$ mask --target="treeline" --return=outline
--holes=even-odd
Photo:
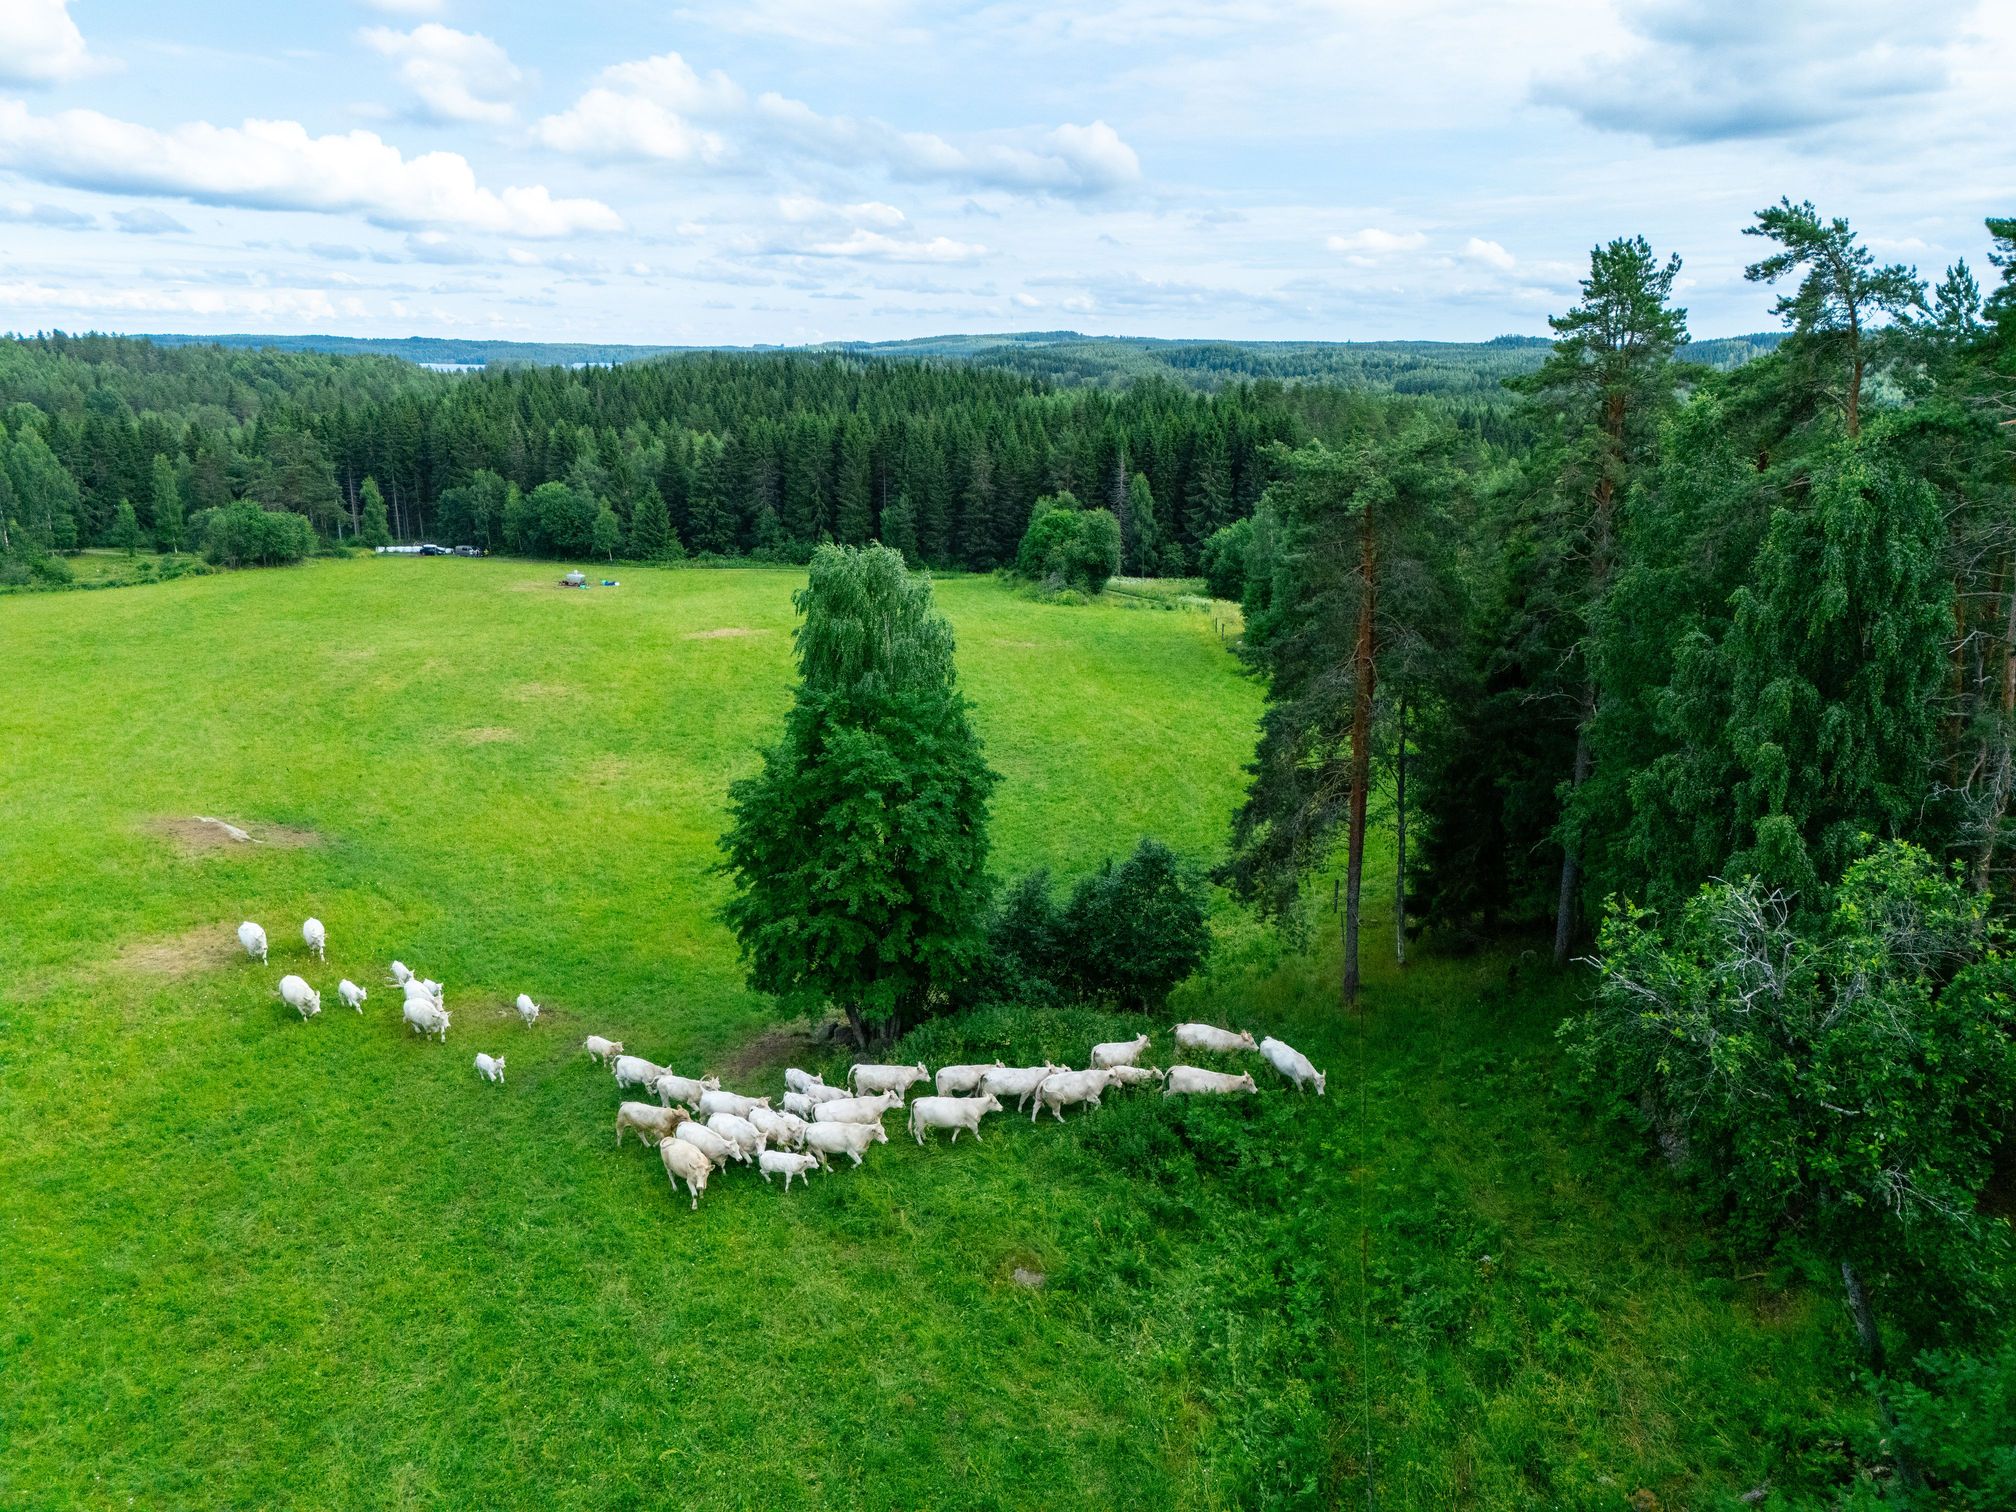
[[[8,492],[0,511],[44,551],[122,543],[121,504],[130,505],[142,537],[167,546],[182,523],[243,500],[302,516],[326,542],[423,539],[552,556],[701,554],[803,560],[817,542],[887,542],[921,565],[987,570],[1012,560],[1038,498],[1068,492],[1123,519],[1151,516],[1128,570],[1150,575],[1189,572],[1213,533],[1250,513],[1267,484],[1276,447],[1390,425],[1382,397],[1261,382],[1202,395],[1168,383],[1063,391],[1037,379],[965,365],[794,355],[692,355],[601,369],[528,368],[451,379],[380,359],[154,346],[143,341],[55,335],[0,343],[0,452]],[[1506,444],[1516,428],[1451,410],[1450,422],[1480,447]]]
[[[1786,333],[1776,350],[1725,373],[1682,364],[1687,316],[1672,300],[1680,265],[1632,237],[1601,246],[1544,364],[1515,385],[1532,444],[1487,466],[1432,415],[1388,434],[1283,452],[1234,562],[1207,553],[1214,579],[1243,579],[1248,657],[1270,686],[1253,775],[1220,878],[1270,914],[1299,918],[1312,876],[1343,850],[1343,998],[1358,994],[1363,866],[1369,826],[1390,823],[1402,861],[1397,917],[1444,940],[1524,938],[1562,963],[1588,953],[1596,991],[1564,1027],[1587,1096],[1692,1180],[1734,1244],[1838,1285],[1874,1379],[1912,1505],[2007,1505],[2008,1463],[1984,1449],[2016,1436],[2016,1354],[2006,1320],[2016,1249],[1994,1193],[1998,1163],[2016,1161],[2016,962],[2008,951],[2016,842],[2016,219],[1990,219],[1992,293],[1960,262],[1930,288],[1912,268],[1878,262],[1845,222],[1786,201],[1757,213],[1751,280],[1775,289]],[[1897,1345],[1988,1351],[1886,1364]],[[1941,1415],[1988,1424],[1972,1444],[1941,1437]],[[1978,1500],[1920,1500],[1927,1487],[1967,1488]]]

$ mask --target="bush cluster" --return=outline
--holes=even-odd
[[[1083,510],[1074,495],[1067,492],[1039,498],[1017,552],[1015,567],[1017,574],[1053,589],[1070,588],[1088,594],[1099,594],[1120,566],[1121,532],[1117,519],[1105,509]]]
[[[275,565],[298,562],[314,552],[317,541],[307,517],[290,511],[270,510],[244,500],[215,509],[202,511],[191,521],[196,538],[203,542],[203,554],[211,564],[228,566]]]

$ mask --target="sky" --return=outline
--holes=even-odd
[[[1679,294],[1697,336],[1771,329],[1771,294],[1741,276],[1760,246],[1740,233],[1754,211],[1785,194],[1851,220],[1878,255],[1936,276],[1961,256],[1988,282],[1982,217],[2016,211],[2016,3],[2006,0],[1120,0],[731,0],[680,5],[628,0],[0,0],[0,329],[319,333],[687,344],[793,343],[1012,330],[1284,340],[1475,339],[1547,332],[1599,241],[1634,233],[1685,259]]]

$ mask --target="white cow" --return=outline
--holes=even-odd
[[[820,1103],[815,1109],[814,1123],[851,1123],[879,1125],[883,1116],[890,1108],[902,1106],[903,1099],[900,1093],[892,1090],[873,1096],[844,1099]]]
[[[773,1173],[781,1173],[785,1176],[784,1189],[787,1193],[793,1176],[802,1180],[807,1179],[812,1169],[823,1169],[818,1156],[808,1153],[790,1153],[778,1151],[763,1151],[759,1157],[759,1167],[764,1180],[768,1181]]]
[[[606,1066],[613,1057],[624,1053],[624,1045],[619,1041],[613,1041],[598,1035],[588,1035],[582,1043],[582,1048]]]
[[[870,1143],[887,1143],[887,1134],[880,1123],[819,1122],[808,1126],[806,1136],[806,1149],[817,1156],[822,1169],[828,1169],[826,1157],[843,1154],[850,1155],[856,1166],[860,1165],[866,1148]]]
[[[717,1090],[719,1086],[718,1077],[691,1078],[680,1076],[668,1071],[661,1071],[651,1085],[662,1103],[684,1102],[697,1104],[707,1092]]]
[[[1046,1077],[1070,1069],[1047,1061],[1043,1066],[991,1069],[983,1075],[978,1086],[979,1091],[1002,1097],[1016,1097],[1018,1111],[1025,1105]]]
[[[1257,1092],[1256,1084],[1249,1072],[1233,1075],[1182,1065],[1170,1067],[1163,1096],[1182,1094],[1228,1094],[1241,1092],[1252,1093]]]
[[[1182,1048],[1206,1050],[1223,1053],[1257,1049],[1256,1043],[1249,1032],[1241,1031],[1236,1033],[1214,1026],[1196,1023],[1184,1023],[1174,1026],[1174,1034],[1177,1045]]]
[[[1281,1076],[1295,1084],[1300,1092],[1313,1083],[1320,1097],[1325,1095],[1327,1078],[1325,1073],[1316,1071],[1311,1062],[1297,1050],[1276,1038],[1266,1037],[1261,1040],[1259,1047],[1260,1053]]]
[[[389,981],[394,985],[403,985],[411,979],[413,975],[403,962],[395,959],[390,964],[390,974]]]
[[[915,1082],[928,1079],[929,1073],[921,1060],[914,1067],[867,1063],[856,1063],[849,1068],[847,1079],[848,1086],[856,1096],[892,1091],[898,1094],[899,1102]]]
[[[705,1117],[706,1127],[733,1145],[738,1159],[747,1164],[764,1149],[765,1141],[763,1134],[750,1121],[731,1113],[715,1113]]]
[[[717,1087],[704,1090],[698,1101],[698,1113],[704,1118],[720,1113],[728,1113],[746,1119],[750,1111],[756,1108],[769,1108],[769,1098],[752,1098],[722,1090]]]
[[[948,1066],[940,1068],[935,1077],[935,1089],[939,1095],[970,1094],[979,1087],[982,1077],[991,1070],[1005,1069],[1004,1064],[998,1060],[991,1065],[973,1064]]]
[[[748,1121],[761,1131],[770,1145],[781,1148],[797,1148],[803,1145],[807,1120],[788,1112],[781,1113],[760,1107],[749,1112]]]
[[[321,1012],[321,997],[301,976],[290,974],[281,979],[278,988],[278,995],[288,1006],[297,1010],[304,1021]]]
[[[804,1087],[800,1094],[815,1105],[847,1098],[851,1094],[844,1088],[831,1086],[821,1083],[814,1083]]]
[[[1095,1045],[1092,1049],[1089,1064],[1093,1069],[1107,1069],[1117,1066],[1134,1064],[1141,1053],[1147,1049],[1150,1043],[1150,1035],[1143,1033],[1133,1040],[1124,1042],[1108,1042]]]
[[[1063,1121],[1062,1107],[1083,1103],[1095,1108],[1100,1106],[1101,1095],[1112,1085],[1111,1071],[1102,1069],[1087,1070],[1058,1072],[1046,1077],[1036,1090],[1031,1107],[1031,1123],[1045,1107],[1049,1108],[1058,1121]]]
[[[413,1000],[405,1003],[402,1010],[402,1017],[409,1026],[424,1037],[434,1036],[444,1043],[450,1023],[448,1011],[430,1001]]]
[[[661,1108],[654,1104],[625,1100],[620,1104],[616,1121],[616,1141],[620,1148],[626,1131],[635,1130],[641,1143],[649,1145],[661,1139],[672,1137],[689,1116],[683,1108]]]
[[[650,1086],[667,1073],[665,1068],[656,1065],[640,1057],[625,1054],[615,1057],[612,1067],[612,1073],[619,1090],[632,1084]]]
[[[305,946],[318,960],[326,960],[326,928],[319,919],[311,917],[304,921],[301,931]]]
[[[691,1208],[697,1210],[698,1195],[705,1190],[712,1166],[708,1157],[694,1146],[675,1137],[661,1140],[659,1146],[662,1161],[675,1193],[679,1179],[685,1179],[691,1198]]]
[[[1158,1068],[1147,1068],[1128,1065],[1121,1065],[1107,1068],[1113,1087],[1127,1088],[1164,1081],[1167,1073]]]
[[[806,1094],[795,1091],[788,1091],[782,1098],[783,1113],[808,1122],[812,1120],[817,1104]]]
[[[728,1160],[737,1156],[736,1148],[727,1140],[702,1124],[687,1121],[679,1124],[674,1134],[675,1138],[695,1147],[705,1155],[710,1164],[717,1168],[724,1166]]]
[[[787,1067],[784,1074],[787,1089],[794,1092],[803,1093],[814,1085],[823,1086],[823,1078],[815,1073],[810,1073],[796,1067]]]
[[[244,921],[237,928],[237,939],[247,955],[263,963],[268,960],[268,944],[265,932],[261,926],[251,921]]]
[[[340,981],[338,991],[343,1002],[361,1014],[368,995],[367,991],[346,977]]]
[[[502,1084],[505,1079],[505,1071],[506,1057],[500,1056],[494,1058],[487,1054],[479,1053],[474,1058],[475,1069],[487,1080],[493,1083]]]
[[[993,1094],[982,1094],[970,1097],[933,1096],[919,1098],[910,1104],[908,1122],[910,1131],[920,1146],[925,1143],[924,1132],[930,1129],[951,1129],[951,1142],[955,1145],[959,1131],[966,1130],[979,1142],[979,1122],[986,1113],[1000,1111],[1001,1104]]]
[[[535,1023],[541,1011],[540,1005],[533,1002],[528,994],[519,993],[514,1006],[523,1023],[528,1027]]]

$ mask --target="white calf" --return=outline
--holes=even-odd
[[[784,1074],[787,1089],[793,1092],[803,1093],[813,1086],[824,1086],[823,1078],[816,1074],[807,1072],[797,1067],[787,1067]]]
[[[659,1107],[653,1104],[625,1100],[620,1104],[616,1121],[616,1141],[620,1148],[626,1131],[635,1130],[641,1143],[649,1145],[661,1139],[672,1137],[688,1117],[684,1109]]]
[[[390,964],[390,974],[389,981],[393,984],[402,986],[411,979],[413,974],[401,961],[395,959]]]
[[[297,1010],[303,1020],[320,1013],[321,1009],[320,995],[299,975],[288,974],[281,979],[278,988],[278,995],[288,1006]]]
[[[844,1088],[831,1086],[821,1083],[813,1083],[805,1086],[799,1094],[815,1105],[847,1098],[851,1094]]]
[[[583,1041],[582,1048],[605,1065],[614,1057],[624,1053],[623,1042],[610,1040],[598,1035],[589,1035]]]
[[[679,1179],[685,1179],[691,1198],[691,1209],[697,1209],[698,1195],[705,1190],[712,1166],[708,1157],[693,1145],[674,1138],[667,1138],[658,1143],[662,1161],[675,1193]]]
[[[765,1137],[772,1146],[783,1148],[800,1148],[804,1140],[807,1121],[788,1112],[780,1113],[759,1107],[750,1112],[748,1119]]]
[[[1150,1045],[1150,1035],[1143,1033],[1133,1040],[1124,1042],[1108,1042],[1095,1045],[1092,1049],[1089,1064],[1093,1069],[1107,1069],[1117,1066],[1134,1064],[1138,1057]]]
[[[966,1130],[979,1142],[979,1122],[986,1113],[1000,1111],[1001,1105],[992,1093],[971,1097],[922,1097],[911,1103],[909,1111],[909,1129],[920,1146],[925,1143],[924,1132],[930,1129],[951,1129],[951,1142],[955,1144],[959,1131]]]
[[[1166,1078],[1166,1072],[1158,1068],[1146,1068],[1129,1065],[1119,1065],[1107,1069],[1115,1087],[1128,1088],[1146,1084],[1163,1082]]]
[[[1295,1084],[1300,1092],[1313,1083],[1320,1097],[1325,1095],[1327,1075],[1317,1071],[1306,1057],[1284,1042],[1272,1037],[1262,1038],[1259,1047],[1260,1053],[1281,1076]]]
[[[942,1067],[935,1075],[935,1089],[939,1095],[970,1094],[978,1088],[982,1079],[989,1071],[1005,1069],[1003,1063],[998,1060],[990,1066],[982,1064],[957,1065]]]
[[[815,1123],[848,1123],[880,1125],[882,1117],[890,1108],[901,1106],[903,1102],[901,1094],[892,1090],[875,1096],[844,1099],[819,1103],[815,1109]]]
[[[716,1087],[704,1091],[698,1100],[698,1112],[704,1118],[720,1113],[728,1113],[746,1119],[750,1111],[758,1107],[769,1108],[769,1098],[751,1098],[720,1089]]]
[[[450,1026],[449,1014],[446,1010],[430,1002],[414,1000],[405,1003],[402,1010],[402,1017],[409,1026],[424,1037],[435,1036],[445,1043],[446,1032]]]
[[[808,1095],[794,1091],[785,1093],[782,1099],[782,1106],[784,1113],[809,1122],[813,1117],[816,1104]]]
[[[1052,1074],[1065,1071],[1069,1068],[1046,1062],[1043,1066],[993,1069],[984,1073],[977,1090],[1001,1097],[1016,1097],[1018,1111],[1028,1102],[1042,1082]]]
[[[1064,1106],[1083,1103],[1095,1108],[1100,1106],[1101,1095],[1112,1083],[1111,1071],[1101,1069],[1057,1072],[1045,1079],[1036,1090],[1031,1109],[1031,1123],[1046,1106],[1059,1121],[1063,1121],[1062,1110]]]
[[[1241,1031],[1237,1033],[1213,1026],[1196,1023],[1185,1023],[1174,1026],[1174,1034],[1177,1045],[1182,1048],[1206,1050],[1223,1053],[1257,1049],[1256,1043],[1249,1032]]]
[[[368,996],[367,991],[357,984],[346,978],[340,981],[338,991],[343,1002],[361,1015],[362,1007]]]
[[[763,1134],[746,1119],[731,1113],[715,1113],[706,1117],[706,1126],[734,1147],[737,1159],[746,1164],[763,1151],[765,1140]]]
[[[408,1001],[418,1001],[431,1002],[445,1007],[444,995],[439,983],[430,982],[416,977],[409,977],[402,987],[404,998]]]
[[[266,934],[261,926],[251,921],[244,921],[237,928],[237,939],[247,955],[264,963],[268,960],[268,944]]]
[[[785,1176],[784,1189],[788,1193],[790,1183],[794,1176],[802,1180],[807,1179],[811,1170],[822,1168],[818,1156],[809,1153],[797,1154],[778,1151],[763,1151],[759,1157],[759,1167],[764,1180],[768,1181],[773,1173],[781,1173]]]
[[[1247,1073],[1233,1075],[1182,1065],[1170,1067],[1163,1096],[1182,1094],[1228,1094],[1240,1092],[1253,1093],[1258,1090],[1251,1075]]]
[[[311,917],[304,921],[301,931],[305,946],[318,960],[326,960],[326,930],[321,920]]]
[[[897,1092],[900,1101],[914,1082],[928,1079],[929,1073],[921,1060],[914,1067],[865,1063],[857,1063],[850,1067],[847,1078],[849,1087],[856,1096],[885,1092]]]
[[[710,1164],[717,1168],[725,1165],[730,1158],[738,1158],[736,1148],[730,1142],[704,1125],[688,1121],[679,1124],[674,1134],[675,1138],[695,1147],[705,1155]]]
[[[474,1064],[480,1075],[492,1083],[501,1084],[505,1081],[505,1071],[506,1057],[500,1056],[494,1058],[487,1054],[479,1053],[474,1057]]]
[[[809,1125],[806,1132],[806,1149],[818,1157],[822,1169],[827,1169],[827,1156],[846,1154],[851,1156],[855,1165],[861,1165],[864,1151],[870,1143],[887,1143],[887,1134],[880,1123],[819,1122]]]
[[[623,1054],[615,1057],[612,1067],[612,1073],[619,1090],[632,1084],[650,1086],[667,1073],[665,1068],[656,1065],[640,1057]]]
[[[518,995],[514,1006],[523,1023],[529,1027],[538,1019],[541,1010],[539,1005],[533,1002],[527,994],[522,993]]]

